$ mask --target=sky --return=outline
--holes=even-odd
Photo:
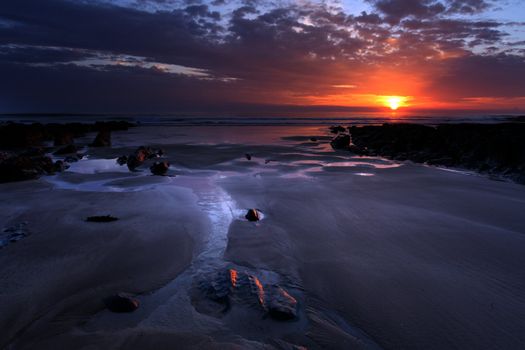
[[[525,0],[338,0],[315,1],[301,0],[212,0],[2,0],[0,4],[0,113],[141,113],[164,114],[266,114],[343,111],[374,111],[397,107],[406,111],[450,111],[473,110],[500,113],[525,111]]]

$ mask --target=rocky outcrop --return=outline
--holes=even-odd
[[[93,147],[110,147],[111,145],[111,131],[107,129],[103,129],[99,131],[91,145]]]
[[[409,160],[419,163],[464,168],[495,176],[509,178],[517,182],[525,184],[525,124],[519,123],[502,123],[498,124],[443,124],[436,127],[410,124],[385,124],[381,126],[350,127],[353,145],[351,149],[354,153],[361,155],[381,156],[397,160]]]
[[[50,157],[42,155],[20,154],[22,155],[12,155],[0,161],[0,183],[20,181],[36,179],[45,174],[54,174],[55,172],[59,172],[63,170],[65,166],[63,162],[59,161],[54,163]]]
[[[67,145],[58,149],[58,150],[53,153],[55,155],[65,155],[76,154],[78,151],[77,147],[73,144],[68,144],[70,145]]]
[[[331,133],[335,134],[342,133],[346,131],[346,128],[340,125],[338,126],[330,126],[329,129]]]
[[[350,145],[351,139],[349,135],[345,134],[341,134],[337,136],[330,143],[333,149],[348,149],[349,145]]]
[[[241,271],[231,268],[229,269],[220,271],[216,274],[203,279],[197,284],[197,290],[192,292],[192,302],[198,311],[206,313],[212,313],[218,316],[228,311],[233,304],[240,305],[267,313],[273,319],[281,321],[292,320],[297,317],[297,301],[285,289],[278,285],[274,284],[266,284],[255,275],[246,271]],[[206,304],[206,299],[211,301],[215,304],[215,309]],[[200,299],[199,295],[205,296],[205,299]]]
[[[111,121],[109,122],[98,122],[94,124],[80,123],[73,123],[59,124],[55,123],[45,124],[38,123],[28,124],[13,123],[11,122],[0,124],[0,148],[23,148],[42,145],[43,141],[52,141],[55,146],[62,146],[74,143],[74,138],[82,136],[89,132],[100,132],[104,130],[110,131],[125,130],[135,125],[128,122],[122,121]]]

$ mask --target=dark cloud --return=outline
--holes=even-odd
[[[521,76],[510,71],[521,72],[525,66],[518,43],[513,46],[516,57],[509,54],[501,44],[506,35],[499,21],[474,20],[464,16],[485,10],[490,5],[482,0],[370,0],[376,11],[353,16],[336,7],[313,3],[263,4],[259,1],[137,0],[130,7],[118,2],[51,0],[18,0],[0,5],[0,67],[2,104],[13,109],[88,111],[169,111],[198,109],[204,107],[220,110],[220,106],[303,103],[309,99],[341,93],[335,86],[354,86],[357,94],[370,94],[366,81],[381,67],[424,75],[428,80],[425,85],[444,96],[437,86],[445,87],[456,76],[466,90],[470,81],[480,84],[490,66],[502,73],[497,78],[498,83],[516,87]],[[508,90],[494,84],[474,91],[494,97]],[[454,87],[457,96],[471,96],[471,92],[461,92]],[[437,71],[434,80],[424,70]],[[228,11],[216,9],[223,4]]]

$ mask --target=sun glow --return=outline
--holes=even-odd
[[[396,111],[398,108],[406,106],[406,101],[407,103],[408,98],[403,96],[381,96],[378,100],[378,102],[384,105],[394,111]]]

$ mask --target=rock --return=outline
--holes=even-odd
[[[277,320],[291,320],[297,318],[297,301],[280,286],[271,286],[266,288],[266,292],[265,307],[271,317]]]
[[[59,149],[52,154],[56,155],[75,154],[79,151],[78,150],[76,146],[72,144],[69,144]]]
[[[150,170],[153,175],[157,175],[162,176],[166,174],[170,166],[170,165],[168,162],[164,161],[162,162],[155,162],[150,168]]]
[[[61,172],[69,168],[69,165],[65,163],[65,162],[61,160],[57,160],[54,164],[54,172]]]
[[[139,307],[140,303],[138,300],[125,293],[119,293],[110,297],[105,300],[106,307],[111,311],[117,313],[127,313],[135,311]]]
[[[104,216],[91,216],[86,218],[86,221],[89,222],[103,222],[103,223],[107,222],[111,222],[119,220],[117,217],[114,217],[110,215],[106,215]]]
[[[111,131],[107,129],[104,128],[99,131],[95,139],[91,145],[93,147],[110,147],[111,145]]]
[[[313,137],[311,137],[310,140],[312,142],[316,142],[319,140],[317,138]]]
[[[251,160],[252,158],[252,156],[250,154],[246,153],[245,156],[247,160]]]
[[[62,130],[55,133],[54,140],[54,146],[60,146],[69,145],[74,143],[74,134],[71,132],[64,130]]]
[[[36,179],[45,174],[53,174],[57,171],[57,167],[49,157],[45,156],[30,156],[22,154],[23,155],[15,155],[1,161],[0,164],[0,183],[7,182],[23,181],[26,180]]]
[[[248,221],[253,221],[251,222],[259,221],[261,218],[260,212],[256,209],[249,209],[245,217]]]
[[[141,165],[148,159],[157,158],[165,153],[161,150],[155,150],[149,147],[141,146],[135,151],[132,155],[128,156],[127,163],[128,168],[132,171]]]
[[[350,136],[346,134],[341,134],[337,136],[330,143],[333,149],[348,149],[350,144]]]
[[[0,147],[15,148],[37,146],[41,144],[47,137],[44,125],[36,123],[32,125],[12,123],[7,123],[0,126]]]
[[[127,165],[128,160],[128,156],[123,155],[123,156],[118,157],[117,159],[117,163],[121,166],[125,165],[126,163]]]
[[[329,128],[331,133],[335,134],[345,132],[346,130],[347,129],[340,125],[338,126],[330,126]]]
[[[384,157],[397,160],[409,160],[419,163],[468,169],[482,173],[495,178],[502,177],[516,181],[525,170],[525,123],[500,123],[498,124],[443,124],[435,126],[428,126],[412,124],[385,124],[378,126],[351,127],[352,142],[358,154]]]
[[[134,170],[145,162],[146,159],[148,159],[149,154],[145,148],[140,148],[133,154],[127,157],[127,163],[126,163],[129,169],[129,170],[133,171]]]

